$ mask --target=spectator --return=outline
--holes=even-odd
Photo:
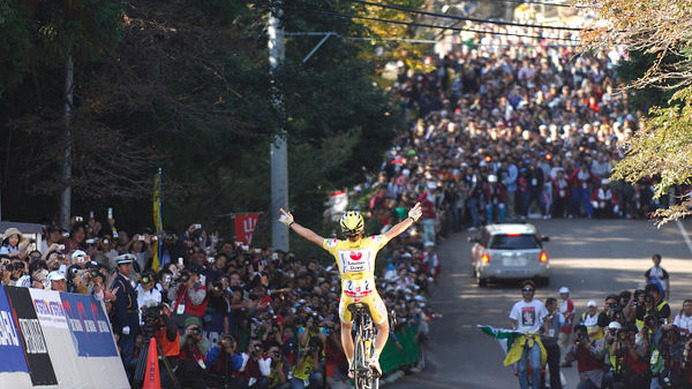
[[[65,278],[61,273],[55,271],[48,274],[48,279],[50,282],[50,288],[55,291],[62,292],[67,292],[67,284]]]
[[[521,389],[529,389],[528,371],[529,367],[529,359],[531,364],[531,384],[534,389],[538,389],[540,382],[540,374],[542,366],[542,349],[543,347],[537,334],[545,317],[549,314],[544,305],[539,301],[534,299],[535,285],[532,280],[523,281],[521,286],[522,300],[514,304],[509,316],[510,320],[510,327],[525,334],[522,338],[515,340],[511,349],[520,348],[520,357],[517,364],[519,382]]]
[[[573,301],[569,297],[570,290],[567,286],[561,286],[558,291],[560,299],[558,311],[562,316],[564,320],[559,330],[558,341],[562,358],[561,363],[563,367],[567,367],[571,366],[566,360],[567,349],[571,344],[571,335],[574,322],[575,312]]]
[[[198,282],[198,271],[196,266],[191,265],[181,272],[177,283],[168,289],[168,298],[172,303],[172,308],[174,312],[174,320],[180,329],[184,328],[183,323],[190,317],[196,317],[201,323],[208,302],[206,288]]]
[[[21,232],[16,228],[12,227],[5,230],[1,248],[0,249],[0,255],[4,255],[11,259],[20,259],[22,260],[28,255],[29,241],[25,240]]]
[[[589,338],[586,326],[579,324],[574,327],[575,340],[568,350],[566,354],[565,360],[569,363],[576,360],[579,374],[579,382],[576,389],[599,389],[603,387],[602,385],[604,373],[603,367],[604,350],[603,339],[593,340]]]
[[[662,258],[660,254],[657,253],[652,255],[652,261],[654,265],[645,272],[645,282],[648,284],[654,284],[658,286],[661,291],[663,291],[664,297],[666,300],[670,300],[670,278],[668,273],[665,269],[660,266]]]
[[[602,179],[600,187],[593,192],[591,199],[592,208],[597,218],[604,218],[612,217],[619,213],[619,209],[616,195],[615,197],[609,186],[609,179]]]
[[[181,344],[177,367],[175,374],[183,387],[194,389],[206,389],[206,377],[205,372],[207,367],[205,361],[206,354],[200,347],[199,343],[203,338],[201,326],[195,324],[185,327],[185,337],[181,340]]]
[[[210,349],[206,357],[206,362],[208,369],[211,373],[208,384],[213,387],[221,387],[226,386],[232,388],[245,388],[246,382],[240,375],[245,366],[248,356],[237,352],[238,343],[235,337],[231,335],[226,335],[220,339],[218,344]]]
[[[679,330],[682,335],[689,336],[692,332],[692,299],[685,299],[683,303],[682,308],[678,314],[674,317],[673,323]]]
[[[557,300],[551,296],[546,299],[545,305],[548,315],[544,317],[541,339],[547,354],[547,363],[549,368],[550,378],[550,389],[561,389],[560,368],[560,348],[558,342],[558,338],[560,329],[564,324],[564,318],[558,310]],[[545,381],[544,378],[540,381]]]

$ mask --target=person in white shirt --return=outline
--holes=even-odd
[[[530,280],[522,281],[521,290],[523,299],[514,304],[509,316],[511,328],[529,335],[537,335],[543,323],[544,318],[549,314],[543,303],[534,299],[535,287],[535,283]],[[534,341],[527,341],[526,345],[523,350],[521,359],[518,363],[518,376],[521,389],[528,389],[528,359],[530,356],[531,370],[531,384],[534,389],[538,389],[540,384],[541,367],[541,349],[537,339]]]
[[[688,335],[692,333],[692,299],[685,299],[681,311],[674,317],[673,324],[678,327],[679,331]]]
[[[157,288],[155,276],[150,272],[143,272],[141,279],[135,290],[137,294],[137,302],[139,309],[140,317],[140,321],[143,325],[142,316],[142,312],[144,307],[161,305],[162,297],[159,288]]]

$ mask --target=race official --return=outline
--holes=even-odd
[[[115,279],[113,286],[116,298],[114,302],[114,309],[115,313],[113,327],[120,330],[120,337],[118,343],[121,350],[121,355],[125,365],[129,365],[131,361],[134,347],[134,342],[136,337],[139,332],[139,320],[137,300],[137,294],[129,279],[132,267],[134,257],[130,254],[124,254],[116,258],[118,274]]]

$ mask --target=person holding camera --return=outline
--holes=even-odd
[[[207,290],[205,286],[198,282],[198,272],[197,267],[193,265],[189,265],[185,270],[180,273],[177,284],[169,288],[168,294],[168,298],[172,303],[172,307],[174,314],[174,320],[179,328],[184,328],[185,321],[190,317],[195,317],[202,321],[208,303]]]
[[[648,354],[644,342],[634,342],[638,332],[635,326],[627,325],[617,331],[613,343],[610,348],[610,355],[615,358],[613,368],[613,389],[646,389],[649,384],[647,375],[649,366],[647,358]]]
[[[194,389],[206,389],[206,378],[205,374],[207,367],[205,361],[206,354],[200,349],[200,342],[203,337],[201,327],[197,324],[193,324],[185,327],[185,337],[182,341],[178,358],[178,363],[175,373],[182,387]]]
[[[180,351],[180,335],[176,325],[171,319],[171,311],[169,306],[164,303],[157,304],[152,300],[148,300],[146,305],[142,308],[142,318],[143,324],[142,329],[144,340],[147,344],[152,336],[156,339],[157,353],[160,358],[166,358],[167,366],[163,363],[159,365],[162,387],[171,387],[169,385],[174,378],[168,375],[168,369],[163,367],[172,367],[176,365]],[[147,358],[146,354],[141,357]]]
[[[288,380],[290,365],[288,361],[281,352],[279,343],[272,341],[268,343],[268,349],[265,355],[263,363],[260,363],[260,368],[263,374],[266,378],[266,388],[271,389],[287,389],[291,388],[291,384]]]
[[[262,343],[259,339],[251,339],[248,348],[248,357],[244,371],[245,380],[246,380],[248,388],[266,388],[268,381],[262,370],[262,365],[264,362],[264,350]]]
[[[233,335],[227,334],[220,338],[218,345],[211,347],[207,354],[206,359],[209,374],[208,379],[208,386],[213,387],[236,388],[246,388],[246,381],[241,375],[248,357],[248,356],[237,352],[237,340]]]
[[[582,324],[576,324],[573,331],[575,336],[574,342],[566,352],[565,361],[571,362],[576,361],[579,375],[579,382],[576,389],[599,389],[603,387],[604,369],[604,365],[603,361],[606,350],[603,339],[593,340],[589,338],[587,327]]]
[[[680,311],[675,317],[672,323],[679,329],[682,334],[689,336],[692,332],[692,299],[684,299],[682,307]]]
[[[292,370],[291,388],[296,389],[303,389],[307,387],[314,388],[321,388],[322,382],[322,374],[319,369],[320,362],[323,345],[322,341],[316,337],[312,337],[307,346],[299,350],[297,357]]]

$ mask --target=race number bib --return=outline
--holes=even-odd
[[[374,280],[370,279],[366,279],[362,280],[343,280],[343,293],[349,296],[364,296],[372,293],[375,286],[374,284]]]

